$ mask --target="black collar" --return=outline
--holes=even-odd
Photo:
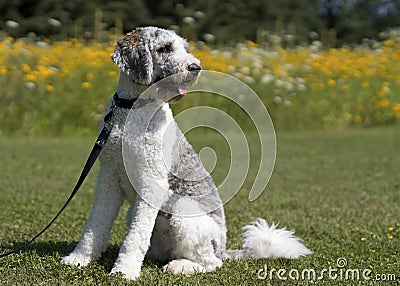
[[[116,92],[113,97],[113,99],[115,106],[120,107],[118,108],[130,109],[132,108],[137,99],[138,98],[133,99],[129,99],[121,98],[118,96],[117,92]]]

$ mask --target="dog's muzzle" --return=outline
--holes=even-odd
[[[183,98],[186,94],[186,87],[189,86],[193,85],[197,80],[200,70],[201,72],[201,68],[197,63],[193,63],[188,66],[188,72],[184,73],[185,75],[182,79],[181,83],[177,85],[177,90],[178,94],[177,97],[173,98],[172,102],[174,102],[178,101]]]
[[[164,100],[170,103],[175,103],[179,101],[187,95],[187,87],[194,85],[197,82],[201,68],[198,64],[192,63],[187,66],[185,71],[174,74],[168,76],[164,75],[158,76],[154,82],[157,86],[158,90],[162,91]]]

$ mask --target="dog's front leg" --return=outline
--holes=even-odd
[[[110,235],[110,231],[114,221],[118,214],[119,210],[124,198],[122,191],[120,190],[118,182],[113,174],[108,168],[100,167],[99,173],[98,175],[93,207],[88,220],[86,224],[80,240],[74,251],[67,256],[63,257],[60,261],[64,264],[82,267],[99,258],[100,258],[102,252],[106,250],[107,245]]]
[[[110,274],[118,273],[122,273],[126,279],[133,280],[137,278],[140,274],[141,267],[146,253],[150,246],[150,241],[157,216],[162,204],[167,198],[162,199],[162,195],[159,191],[157,198],[153,199],[148,196],[144,198],[140,195],[137,196],[133,210],[128,232],[120,249],[118,257]],[[166,193],[164,189],[161,193]],[[156,195],[157,195],[157,192],[152,192]]]

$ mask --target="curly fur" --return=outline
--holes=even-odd
[[[100,164],[93,207],[78,245],[69,255],[62,258],[62,263],[81,267],[99,258],[102,252],[106,249],[110,230],[124,200],[129,200],[131,207],[127,215],[128,232],[120,249],[119,254],[111,273],[121,273],[128,279],[136,279],[140,274],[140,270],[145,256],[159,260],[165,263],[164,271],[176,274],[212,271],[222,265],[223,258],[284,257],[296,258],[310,253],[291,232],[270,227],[260,219],[244,228],[244,250],[226,250],[226,227],[223,206],[216,187],[211,177],[203,167],[199,158],[178,127],[168,103],[176,98],[167,98],[166,95],[154,93],[152,98],[144,105],[132,110],[117,109],[113,121],[114,127],[110,137],[100,157]],[[186,41],[171,31],[154,27],[136,28],[118,42],[111,57],[121,71],[117,92],[120,97],[132,99],[137,98],[153,83],[174,74],[200,68],[200,61],[187,51],[188,45]],[[124,161],[122,155],[122,146],[129,146],[128,159]],[[149,114],[154,114],[153,118],[149,119]],[[126,170],[130,170],[129,179]]]

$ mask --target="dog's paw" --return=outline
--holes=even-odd
[[[206,272],[205,268],[199,264],[186,259],[179,259],[171,261],[168,264],[163,267],[163,271],[167,273],[169,273],[177,275],[181,274],[184,275],[192,274],[196,272]]]
[[[61,263],[67,265],[79,267],[83,267],[88,265],[91,261],[91,259],[90,258],[83,255],[81,255],[74,253],[72,253],[69,255],[61,258]]]
[[[123,277],[128,280],[133,280],[137,279],[140,275],[140,268],[135,270],[134,267],[126,267],[114,266],[110,273],[110,275],[117,274],[122,274]]]

